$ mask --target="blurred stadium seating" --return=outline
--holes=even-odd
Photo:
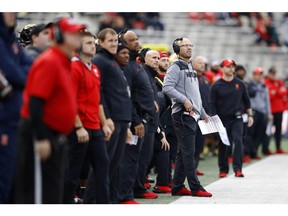
[[[255,44],[255,35],[253,28],[245,26],[241,27],[237,26],[233,20],[219,20],[211,22],[197,21],[191,19],[191,13],[164,12],[166,13],[160,13],[162,23],[164,24],[164,31],[156,30],[150,28],[146,29],[135,29],[143,45],[151,44],[168,49],[172,52],[171,42],[178,37],[189,37],[194,45],[193,56],[201,55],[206,57],[210,63],[213,60],[221,60],[225,58],[233,58],[237,63],[245,66],[248,72],[247,77],[250,77],[254,68],[260,66],[264,68],[266,73],[272,65],[276,66],[279,76],[283,78],[288,76],[288,60],[287,47],[280,47],[272,48],[265,46],[260,46]],[[91,31],[97,33],[101,18],[106,14],[102,13],[94,13],[91,12],[87,13],[20,13],[18,21],[18,30],[29,23],[49,22],[60,16],[73,16],[80,21],[85,23]],[[282,39],[281,30],[281,18],[283,13],[273,13],[275,25],[278,29],[280,34],[280,39]]]

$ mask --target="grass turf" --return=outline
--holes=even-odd
[[[204,176],[198,176],[199,179],[201,183],[204,187],[209,184],[219,179],[218,177],[219,171],[217,161],[217,156],[206,156],[204,160],[200,160],[199,164],[198,169],[199,170],[205,173]],[[158,198],[156,199],[134,199],[138,202],[142,204],[167,204],[178,199],[180,197],[175,196],[171,196],[171,194],[158,194]],[[283,138],[282,141],[282,149],[287,152],[288,152],[288,139]],[[275,145],[274,140],[271,140],[269,147],[272,152],[275,152]],[[252,164],[258,161],[260,161],[258,160],[252,159],[250,163],[243,163],[243,168]],[[258,155],[262,157],[261,158],[260,160],[264,158],[267,157],[261,153],[261,145],[258,152]],[[155,180],[156,180],[156,174],[152,172],[149,176],[149,177]],[[156,183],[151,183],[151,188],[147,191],[152,191],[155,184]],[[230,163],[230,170],[229,174],[233,173],[232,165]],[[187,182],[185,184],[188,189],[189,189]]]

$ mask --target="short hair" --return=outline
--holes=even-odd
[[[244,66],[241,65],[237,65],[235,68],[235,72],[239,71],[240,70],[244,70],[242,71],[246,72],[246,68],[245,70]]]
[[[92,37],[95,39],[97,39],[95,38],[97,37],[90,32],[85,30],[86,31],[82,31],[80,34],[81,37],[87,37],[85,36]]]
[[[102,30],[98,33],[97,37],[98,39],[99,40],[104,41],[106,37],[107,34],[109,33],[113,35],[117,35],[117,33],[114,29],[110,28],[106,28]]]

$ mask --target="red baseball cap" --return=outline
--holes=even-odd
[[[236,62],[234,60],[230,59],[226,59],[221,62],[221,67],[225,67],[232,66],[230,65],[236,66]]]
[[[258,67],[254,69],[253,73],[254,75],[257,74],[263,74],[264,70],[262,69],[264,68]]]
[[[169,58],[169,54],[167,52],[163,51],[158,51],[160,56],[160,59],[164,57],[165,57]]]
[[[86,26],[82,24],[76,23],[74,19],[70,18],[61,18],[58,23],[59,27],[63,32],[74,33],[80,32],[82,30],[86,28]]]

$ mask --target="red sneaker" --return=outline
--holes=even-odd
[[[192,194],[192,192],[186,188],[184,186],[183,188],[176,192],[172,192],[172,196],[191,196]]]
[[[199,190],[194,193],[192,193],[192,196],[201,197],[212,197],[212,194],[204,190]]]
[[[168,186],[156,186],[158,185],[154,186],[153,192],[156,193],[171,193],[171,188]]]
[[[273,151],[272,153],[269,149],[268,151],[263,154],[266,155],[273,155]]]
[[[276,152],[276,154],[286,154],[286,152],[281,149],[277,149]]]
[[[145,185],[144,186],[148,189],[152,188],[151,187],[151,184],[148,182],[147,182],[143,184]]]
[[[228,175],[224,172],[220,172],[218,176],[220,178],[228,177],[226,176]]]
[[[250,163],[251,161],[250,156],[248,155],[244,155],[243,159],[243,163]]]
[[[196,170],[196,175],[203,176],[204,174],[204,173],[198,170]]]
[[[140,203],[134,200],[128,200],[120,202],[120,204],[140,204]]]
[[[231,163],[233,162],[233,158],[232,157],[228,157],[228,162]]]
[[[173,169],[175,169],[175,164],[176,163],[172,162],[171,167]]]
[[[135,199],[136,198],[151,199],[155,199],[159,196],[158,195],[152,192],[146,192],[142,194],[134,194]]]
[[[244,177],[244,174],[240,171],[236,171],[235,173],[235,177]]]

